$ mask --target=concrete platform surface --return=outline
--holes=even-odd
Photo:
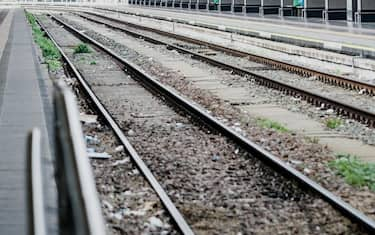
[[[0,62],[0,209],[0,234],[4,234],[9,235],[14,234],[19,235],[26,234],[27,230],[26,225],[26,191],[25,187],[26,141],[27,132],[34,127],[40,127],[43,139],[43,146],[42,150],[44,167],[51,167],[51,160],[46,120],[45,114],[51,107],[47,105],[50,99],[47,98],[48,93],[43,85],[41,68],[37,58],[35,49],[32,40],[31,31],[27,23],[23,10],[18,9],[14,11],[13,21],[10,28],[9,39],[7,43]],[[52,203],[46,208],[47,216],[51,224],[56,223],[56,220],[52,219],[56,214],[54,208],[53,209],[55,200],[51,197],[44,198]],[[46,191],[50,192],[54,190],[51,183]],[[45,178],[54,179],[50,171]],[[56,231],[51,227],[48,234],[54,234]]]

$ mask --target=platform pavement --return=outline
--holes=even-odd
[[[358,55],[375,58],[375,25],[371,25],[366,28],[359,28],[335,25],[329,25],[310,22],[293,22],[289,20],[283,21],[275,19],[270,19],[255,17],[213,13],[201,11],[187,10],[182,10],[163,8],[152,8],[144,6],[119,6],[118,9],[132,14],[136,14],[142,16],[177,22],[223,31],[273,40],[276,41],[289,43],[294,45],[311,47],[348,54]]]
[[[26,224],[26,200],[25,180],[26,140],[27,132],[34,127],[38,127],[41,129],[43,146],[42,150],[43,158],[43,166],[47,179],[53,179],[51,160],[47,127],[47,120],[50,120],[51,113],[51,104],[48,91],[46,90],[48,86],[42,72],[32,40],[31,31],[27,23],[23,10],[18,9],[14,11],[13,21],[11,26],[8,40],[0,62],[0,209],[0,234],[5,234],[10,235],[14,234],[19,235],[26,234],[27,229]],[[55,189],[53,183],[49,182],[44,182],[47,184],[46,191],[48,195],[45,199],[49,202],[46,209],[49,226],[48,234],[56,234],[56,210]]]

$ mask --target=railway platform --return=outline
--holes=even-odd
[[[40,65],[33,42],[31,32],[22,9],[14,9],[9,17],[14,18],[7,21],[9,32],[1,31],[1,41],[6,41],[2,53],[0,64],[0,209],[0,234],[14,234],[21,235],[27,233],[27,207],[26,172],[27,134],[32,128],[37,127],[41,130],[42,140],[42,168],[45,175],[44,187],[46,195],[47,206],[45,210],[48,221],[48,234],[56,234],[56,210],[55,187],[53,181],[52,164],[50,142],[48,134],[51,130],[49,123],[52,116],[52,106],[50,93],[50,85],[46,76],[46,72]]]
[[[370,23],[358,25],[350,22],[339,21],[327,22],[312,20],[304,20],[287,17],[281,19],[278,17],[260,17],[255,14],[241,15],[203,11],[191,10],[182,10],[167,8],[157,8],[145,6],[120,6],[118,10],[142,16],[183,23],[226,32],[238,34],[254,36],[259,38],[282,42],[300,46],[304,46],[338,52],[346,54],[356,55],[368,57],[375,57],[375,23]]]

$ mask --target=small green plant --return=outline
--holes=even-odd
[[[91,51],[88,45],[83,43],[82,43],[78,45],[74,48],[74,54],[86,53],[90,53]]]
[[[26,16],[32,28],[33,36],[34,40],[36,43],[40,48],[45,61],[48,65],[49,70],[54,71],[62,67],[61,60],[61,55],[60,53],[51,40],[46,37],[45,34],[40,28],[37,23],[34,15],[30,13],[26,12]]]
[[[329,167],[335,170],[340,175],[344,177],[345,181],[349,184],[354,185],[360,187],[367,186],[371,190],[375,192],[375,164],[371,163],[366,163],[362,162],[355,156],[348,154],[338,154],[335,160],[329,162]]]
[[[258,118],[257,120],[257,124],[262,127],[265,128],[273,129],[278,131],[282,133],[286,132],[290,132],[289,131],[286,127],[279,123],[265,118]]]
[[[48,62],[48,66],[51,71],[56,71],[62,67],[62,65],[60,61],[58,60],[51,60],[49,61]]]
[[[90,65],[96,65],[98,63],[96,61],[92,61],[91,60]]]
[[[335,129],[341,125],[342,124],[342,120],[338,118],[329,118],[326,122],[326,126],[331,129]]]

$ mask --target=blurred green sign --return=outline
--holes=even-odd
[[[296,7],[303,7],[304,5],[304,0],[293,0],[293,6]]]

